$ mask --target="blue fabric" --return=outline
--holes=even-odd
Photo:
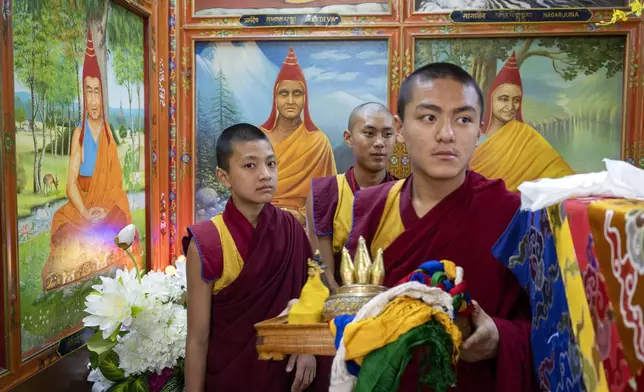
[[[98,145],[94,138],[90,129],[88,121],[86,119],[85,126],[85,130],[83,138],[83,160],[80,166],[80,175],[87,177],[92,177],[95,168],[98,148]]]
[[[344,333],[345,327],[355,319],[355,315],[342,315],[334,318],[333,321],[336,327],[335,344],[337,350],[339,346]],[[357,377],[360,371],[360,367],[354,360],[346,361],[347,370],[350,374]]]
[[[431,261],[427,261],[422,264],[419,268],[421,270],[431,277],[435,272],[440,271],[444,271],[444,265],[439,261],[433,260]]]
[[[532,318],[531,343],[536,373],[539,379],[541,390],[548,391],[561,391],[572,392],[585,390],[583,382],[579,351],[571,325],[564,284],[558,262],[553,235],[551,231],[546,210],[536,212],[518,211],[503,235],[494,246],[493,251],[494,256],[508,267],[517,277],[520,284],[530,295]]]

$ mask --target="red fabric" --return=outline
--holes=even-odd
[[[313,255],[306,235],[301,225],[291,214],[267,204],[262,211],[257,225],[254,229],[242,271],[235,281],[212,298],[210,339],[207,361],[206,390],[219,392],[252,391],[283,392],[291,389],[292,373],[286,373],[286,361],[260,361],[257,356],[255,323],[275,317],[285,308],[289,300],[299,296],[307,275],[307,259]],[[202,250],[214,248],[209,241],[218,242],[216,237],[200,239],[196,236]],[[205,223],[201,222],[191,227],[193,233],[197,233],[196,229]]]
[[[491,121],[492,105],[492,94],[498,87],[504,84],[513,84],[522,87],[522,83],[518,65],[516,59],[514,50],[512,54],[494,80],[489,90],[486,102],[486,109],[484,117],[483,133],[486,133]],[[516,120],[522,122],[522,104],[516,114]]]
[[[287,80],[298,81],[302,83],[304,87],[305,100],[303,112],[304,114],[304,124],[307,131],[314,132],[319,130],[312,120],[309,111],[309,99],[308,89],[305,77],[300,67],[296,56],[293,47],[290,47],[287,56],[275,81],[274,87],[272,111],[269,117],[262,127],[269,132],[273,130],[277,122],[278,114],[276,103],[277,89],[279,82]]]
[[[619,392],[632,390],[628,384],[631,374],[622,349],[622,344],[617,327],[612,316],[614,311],[607,293],[606,285],[600,269],[592,237],[588,214],[588,205],[601,198],[586,198],[575,200],[567,200],[564,204],[570,227],[577,260],[583,279],[586,295],[590,308],[590,314],[596,336],[596,345],[602,360],[610,392]]]
[[[423,217],[417,217],[411,203],[411,191],[413,178],[409,177],[403,187],[400,199],[400,212],[406,230],[393,241],[384,251],[385,273],[385,285],[390,287],[416,269],[423,261],[447,259],[464,268],[470,294],[495,321],[500,337],[497,359],[471,364],[460,360],[457,368],[458,376],[456,391],[530,391],[535,379],[532,370],[532,356],[530,350],[530,305],[528,296],[520,286],[512,272],[495,259],[491,252],[493,245],[502,234],[520,205],[519,195],[509,192],[501,180],[490,181],[475,172],[468,172],[465,182],[461,187],[449,195]],[[354,253],[360,234],[370,244],[381,218],[387,195],[393,182],[359,191],[354,202],[354,225],[349,240],[349,251]],[[414,358],[403,376],[399,391],[416,391],[419,379],[418,359]]]
[[[85,79],[89,77],[97,78],[102,83],[102,79],[91,34],[91,29],[88,28],[87,37],[87,44],[83,66],[82,79],[83,83],[82,87],[83,91],[83,112],[81,130],[79,137],[79,141],[81,148],[83,145],[84,136],[85,130],[85,120],[87,117],[86,111],[85,90]],[[104,129],[107,136],[108,145],[111,141],[109,128],[105,114],[103,112],[103,120],[105,124]],[[101,83],[101,97],[102,95],[102,85]]]

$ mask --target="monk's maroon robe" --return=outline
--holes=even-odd
[[[464,184],[444,199],[423,217],[418,217],[412,205],[413,177],[408,178],[403,186],[400,197],[400,213],[405,230],[383,252],[386,274],[385,285],[391,286],[416,269],[423,261],[448,259],[463,267],[468,288],[472,297],[496,323],[500,338],[497,358],[470,364],[460,359],[457,368],[458,373],[456,391],[501,391],[505,392],[530,391],[533,379],[530,345],[530,305],[527,293],[521,288],[513,273],[492,256],[491,251],[496,241],[504,232],[520,205],[520,197],[516,194],[509,192],[501,180],[490,181],[475,172],[468,172]],[[349,250],[353,254],[357,246],[359,236],[363,235],[369,247],[380,222],[393,182],[363,190],[357,193],[354,203],[354,220],[348,244]],[[400,391],[417,391],[419,377],[418,361],[414,359],[403,376]]]
[[[312,224],[315,232],[318,236],[333,236],[333,229],[334,219],[339,202],[338,185],[338,179],[336,175],[312,179],[311,183],[312,201],[312,214],[313,220]],[[350,167],[344,174],[350,187],[354,194],[360,190],[360,187],[355,179],[354,168]],[[340,282],[339,269],[341,258],[341,253],[337,253],[335,259],[335,277],[337,282]],[[398,180],[391,173],[387,172],[381,184]]]
[[[219,392],[250,391],[282,392],[290,390],[293,373],[286,373],[286,361],[259,361],[256,349],[256,334],[254,324],[275,317],[284,310],[290,299],[298,298],[307,276],[307,259],[312,257],[310,245],[301,224],[290,214],[267,204],[262,208],[256,228],[239,212],[230,199],[223,213],[223,219],[233,238],[244,263],[242,270],[236,280],[212,297],[211,322],[207,359],[206,390]],[[223,271],[223,253],[218,231],[212,221],[202,221],[188,228],[188,235],[182,240],[185,254],[191,239],[195,240],[201,257],[203,279],[209,282],[217,279]]]

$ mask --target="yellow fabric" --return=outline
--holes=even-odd
[[[244,262],[237,248],[233,238],[223,219],[223,215],[220,213],[211,219],[218,231],[222,248],[223,258],[223,265],[222,274],[220,278],[216,280],[213,286],[213,293],[216,294],[234,282],[241,272],[244,264]]]
[[[455,263],[449,260],[440,260],[443,265],[445,274],[447,275],[450,280],[454,280],[456,277],[456,267]],[[463,304],[465,304],[465,301],[463,301]]]
[[[569,224],[566,214],[562,212],[562,203],[547,208],[551,229],[555,238],[555,245],[559,266],[561,271],[574,334],[579,346],[581,363],[582,363],[584,382],[587,391],[605,392],[609,390],[600,353],[596,345],[596,337],[582,277],[577,260]]]
[[[344,174],[337,175],[338,195],[338,201],[333,220],[333,253],[340,253],[345,244],[347,243],[352,224],[354,194]]]
[[[313,324],[323,322],[322,313],[324,308],[324,304],[329,295],[329,289],[323,283],[318,272],[309,277],[303,288],[298,302],[293,305],[288,315],[288,324]]]
[[[512,120],[496,132],[475,149],[473,156],[470,162],[470,169],[490,179],[502,179],[509,190],[516,191],[521,183],[542,178],[558,178],[575,173],[565,161],[545,139],[538,132],[528,125],[516,120]]]
[[[402,234],[405,230],[400,213],[400,195],[405,180],[399,180],[391,188],[387,197],[384,210],[377,229],[371,244],[371,254],[376,254],[378,249],[386,249],[398,236]]]
[[[451,336],[455,345],[454,361],[458,356],[458,349],[461,343],[461,332],[448,316],[442,311],[429,306],[417,299],[402,296],[396,298],[389,303],[378,316],[349,324],[345,328],[343,337],[346,350],[346,360],[354,360],[361,365],[364,358],[369,353],[395,341],[403,335],[415,328],[428,322],[433,318],[440,322]]]
[[[337,173],[332,149],[329,139],[323,131],[308,132],[303,124],[284,140],[278,143],[274,143],[273,136],[275,131],[268,131],[262,128],[269,138],[272,144],[277,158],[278,176],[278,181],[276,193],[272,203],[278,207],[296,211],[305,217],[305,202],[310,190],[310,182],[312,178],[326,177]]]

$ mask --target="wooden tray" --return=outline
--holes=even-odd
[[[307,354],[319,356],[334,356],[336,351],[333,337],[327,323],[307,324],[287,324],[287,316],[282,316],[254,324],[257,331],[257,341],[256,346],[260,360],[281,360],[291,354]],[[463,341],[471,334],[470,319],[457,317],[456,324],[463,334]]]
[[[287,355],[294,354],[307,354],[319,356],[334,356],[336,351],[333,337],[327,323],[307,324],[287,324],[287,316],[282,316],[254,324],[257,331],[257,341],[256,345],[260,360],[283,360]]]

